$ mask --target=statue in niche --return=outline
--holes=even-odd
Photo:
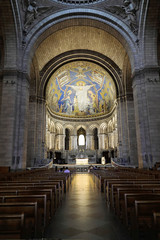
[[[136,34],[137,34],[137,19],[136,12],[138,11],[139,7],[139,5],[138,0],[123,0],[123,4],[121,5],[113,6],[109,6],[105,9],[108,11],[114,14],[118,15],[122,18],[123,18],[125,22],[129,25],[132,31]]]

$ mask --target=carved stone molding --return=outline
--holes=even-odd
[[[155,77],[151,78],[149,78],[151,77],[147,78],[147,82],[154,84],[160,84],[160,77],[158,78],[153,78]]]
[[[159,84],[160,82],[160,67],[158,66],[146,66],[145,68],[135,71],[133,75],[132,76],[132,84],[133,86],[139,84],[141,84],[143,79],[143,83],[147,82],[148,83],[155,84]],[[155,76],[153,75],[157,75],[157,77],[153,77]],[[151,76],[152,74],[153,76]]]
[[[45,99],[35,95],[30,95],[29,100],[29,102],[34,103],[41,103],[39,104],[45,103]]]
[[[32,94],[29,98],[29,102],[34,103],[32,102],[37,102],[37,97],[33,95]]]
[[[29,85],[29,83],[30,79],[27,73],[26,72],[18,71],[20,70],[10,69],[5,69],[1,72],[1,76],[3,79],[4,75],[6,77],[12,77],[12,79],[10,80],[6,79],[8,80],[4,81],[5,84],[9,84],[13,85],[20,80],[20,81],[24,81],[26,80]],[[17,79],[17,80],[14,79],[18,78]]]
[[[139,1],[137,0],[123,0],[120,5],[116,5],[106,6],[105,9],[109,12],[116,15],[122,19],[130,28],[132,32],[136,35],[138,34],[138,26],[137,13],[139,9]]]
[[[56,7],[52,6],[51,5],[51,4],[46,5],[42,5],[36,0],[21,0],[23,12],[24,12],[24,22],[23,31],[25,36],[28,32],[29,28],[39,16],[49,10],[51,10]],[[24,42],[25,44],[25,41]]]
[[[127,93],[126,95],[120,96],[117,98],[117,102],[122,102],[129,101],[133,101],[133,94],[131,93]]]
[[[126,96],[127,101],[133,101],[133,94],[131,93],[127,93]]]

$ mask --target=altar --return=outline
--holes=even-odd
[[[88,158],[76,158],[76,165],[88,165]]]

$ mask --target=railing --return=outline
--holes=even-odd
[[[53,160],[51,159],[44,159],[40,161],[39,162],[34,164],[34,167],[27,168],[29,169],[44,168],[49,169],[53,167]]]
[[[111,158],[111,163],[113,167],[129,167],[134,168],[134,166],[130,165],[130,161],[122,158]]]

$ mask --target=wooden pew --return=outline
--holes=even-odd
[[[0,186],[23,186],[24,184],[33,185],[42,183],[45,184],[56,184],[57,186],[57,193],[59,197],[61,203],[63,198],[64,192],[64,187],[63,180],[59,180],[49,179],[49,177],[45,178],[47,177],[40,178],[38,177],[34,177],[36,178],[22,179],[24,180],[19,179],[19,181],[15,180],[17,181],[10,181],[0,182]]]
[[[8,189],[10,190],[7,190],[3,189],[5,190],[0,190],[0,196],[8,195],[6,196],[11,195],[17,195],[17,190],[13,189],[13,190]]]
[[[46,195],[17,195],[15,196],[3,196],[3,202],[6,203],[19,203],[23,202],[27,203],[28,202],[36,202],[37,204],[37,236],[41,237],[44,232],[44,231],[46,224],[46,206],[47,204],[46,199]]]
[[[160,186],[160,184],[158,183],[152,184],[137,182],[139,183],[127,184],[112,184],[111,187],[111,195],[110,199],[111,209],[112,207],[115,211],[115,201],[117,197],[117,189],[121,187],[128,187],[133,188],[144,189],[155,188],[159,188]]]
[[[153,240],[160,240],[160,212],[154,212],[153,215],[154,220],[153,233]]]
[[[142,183],[147,184],[147,183],[150,184],[160,184],[160,180],[154,179],[155,180],[143,179],[124,179],[126,180],[122,179],[124,180],[120,179],[113,179],[109,180],[105,179],[105,191],[104,191],[106,195],[106,200],[109,200],[110,198],[112,184],[135,184],[140,183],[144,184]]]
[[[33,189],[31,190],[36,189],[52,189],[53,194],[52,199],[53,199],[52,206],[53,206],[52,208],[52,212],[54,215],[55,210],[60,204],[60,196],[58,195],[57,186],[59,186],[58,183],[55,183],[46,185],[42,183],[38,183],[34,182],[36,183],[24,183],[18,184],[18,183],[5,186],[0,186],[0,191],[7,190],[26,190]],[[54,203],[54,207],[53,205]]]
[[[134,188],[131,186],[127,188],[122,186],[123,187],[117,188],[117,194],[115,196],[115,206],[117,214],[120,214],[121,210],[124,209],[125,206],[124,201],[124,194],[127,193],[144,193],[142,192],[147,193],[147,192],[150,193],[157,193],[155,192],[159,193],[160,192],[160,188],[152,188],[152,186],[150,186],[147,188],[141,188],[143,189],[136,188],[136,185]]]
[[[125,222],[127,226],[129,226],[131,222],[131,215],[133,214],[135,206],[135,201],[138,200],[160,200],[160,193],[151,193],[143,192],[144,191],[137,193],[125,193],[124,197],[125,207],[124,205],[124,210]]]
[[[49,213],[47,210],[47,217],[51,218],[54,214],[56,210],[57,203],[55,202],[56,196],[55,198],[56,187],[50,186],[51,187],[41,185],[36,187],[32,185],[25,185],[21,186],[9,186],[5,187],[5,186],[0,187],[0,194],[4,195],[6,191],[9,192],[15,192],[15,194],[19,194],[17,193],[21,191],[21,192],[32,191],[32,195],[34,192],[37,193],[37,191],[44,192],[43,194],[45,194],[45,192],[49,192],[48,195],[47,204],[49,207]],[[48,208],[47,209],[48,211]]]
[[[135,203],[135,215],[132,215],[133,217],[131,221],[132,221],[132,231],[134,239],[138,239],[137,240],[142,238],[147,239],[145,240],[151,239],[150,233],[151,233],[152,224],[153,220],[153,213],[156,212],[160,211],[160,200],[136,200]]]
[[[10,214],[8,215],[15,214],[20,214],[24,213],[24,229],[23,233],[26,239],[27,238],[33,238],[37,237],[37,203],[25,203],[21,202],[23,203],[0,203],[0,213],[5,215],[6,214]]]
[[[33,189],[23,190],[18,190],[16,191],[16,195],[45,195],[46,197],[46,203],[47,201],[46,210],[46,223],[47,225],[50,221],[53,215],[54,211],[54,204],[53,193],[52,189],[39,189],[31,188]]]
[[[131,187],[127,188],[128,187],[122,187],[117,189],[117,195],[115,197],[115,211],[118,216],[123,220],[125,217],[123,216],[125,216],[124,212],[125,206],[125,194],[132,193],[130,194],[134,193],[133,194],[139,193],[137,194],[142,193],[153,193],[153,189],[152,188],[146,189],[141,189],[134,187],[135,188]]]
[[[0,239],[21,239],[25,236],[23,235],[24,231],[24,215],[23,213],[21,214],[11,214],[13,215],[7,214],[0,214]]]

